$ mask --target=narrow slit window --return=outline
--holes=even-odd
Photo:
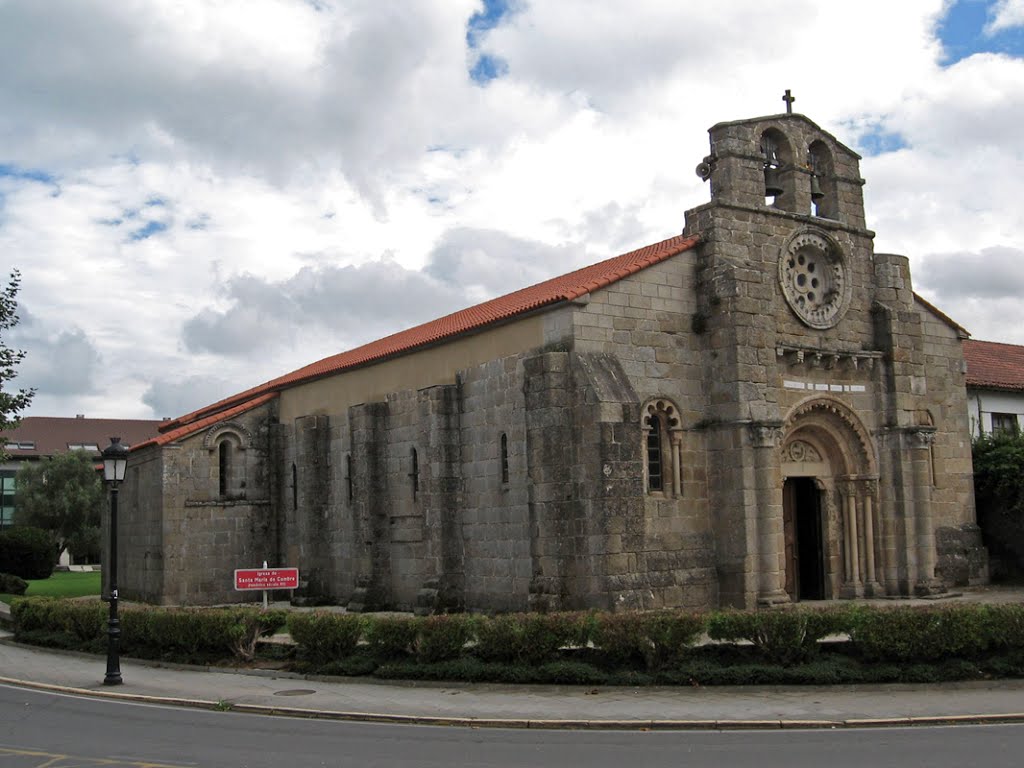
[[[413,447],[411,450],[411,471],[412,491],[413,499],[416,498],[419,488],[419,476],[418,457],[417,450]]]
[[[231,445],[227,440],[223,440],[220,444],[218,449],[219,459],[219,495],[222,497],[227,496],[230,485],[231,453]]]
[[[298,510],[298,488],[297,467],[294,463],[291,465],[292,485],[292,502],[293,510]]]
[[[349,453],[346,457],[347,490],[348,501],[351,502],[353,499],[353,468],[351,455]]]
[[[509,479],[508,445],[507,435],[504,432],[501,436],[501,479],[503,484],[509,484]]]

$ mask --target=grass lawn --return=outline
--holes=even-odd
[[[93,595],[100,596],[101,586],[101,571],[91,572],[54,572],[48,579],[36,580],[29,580],[26,596],[76,597]],[[11,599],[18,596],[0,593],[0,600],[9,604]]]

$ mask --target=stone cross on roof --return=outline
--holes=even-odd
[[[796,97],[791,95],[791,89],[786,89],[784,94],[782,100],[786,102],[786,110],[787,114],[792,114],[792,104],[796,99]]]

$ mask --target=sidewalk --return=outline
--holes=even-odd
[[[910,686],[642,688],[388,683],[337,678],[320,679],[269,671],[215,671],[197,667],[163,666],[121,658],[123,686],[103,687],[104,657],[44,650],[13,644],[10,633],[0,631],[0,683],[111,698],[255,713],[379,722],[529,728],[706,729],[747,728],[825,728],[977,722],[1024,722],[1024,680]]]

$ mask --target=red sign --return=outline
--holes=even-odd
[[[270,590],[283,589],[292,590],[298,588],[298,568],[259,568],[257,569],[238,569],[234,570],[235,582],[235,590]]]

